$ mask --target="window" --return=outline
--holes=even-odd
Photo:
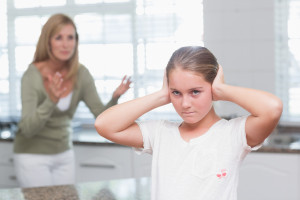
[[[133,80],[133,87],[118,102],[123,102],[158,90],[161,86],[165,67],[172,52],[180,46],[189,45],[203,45],[202,0],[189,0],[185,1],[175,0],[68,0],[13,0],[2,0],[0,4],[0,22],[1,26],[0,33],[0,63],[1,67],[0,82],[0,94],[1,100],[0,117],[20,117],[21,110],[20,89],[20,79],[32,60],[39,35],[42,27],[50,15],[61,12],[67,14],[74,19],[78,29],[79,37],[79,52],[80,62],[88,68],[94,77],[96,86],[103,103],[109,101],[114,90],[119,84],[124,75],[130,75]],[[168,105],[152,111],[142,118],[152,118],[159,114],[161,118],[167,118],[171,120],[176,120],[175,110]],[[82,102],[75,115],[75,119],[88,122],[93,118],[87,107]]]
[[[283,114],[281,119],[282,123],[293,124],[298,124],[296,122],[300,120],[300,28],[299,24],[300,18],[300,0],[290,0],[288,1],[277,1],[278,6],[276,12],[276,41],[277,49],[276,47],[277,79],[277,86],[279,95],[283,101],[284,105],[284,109]]]
[[[7,38],[7,26],[6,5],[6,1],[0,1],[0,28],[1,26],[0,33],[0,65],[1,69],[0,78],[0,113],[1,117],[3,116],[7,117],[10,113],[10,103],[9,105],[10,100],[10,96],[9,94],[10,90],[9,85],[10,87],[9,80],[9,76],[10,72],[9,71],[8,56],[8,52],[7,45],[8,47]]]

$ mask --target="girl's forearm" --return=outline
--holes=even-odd
[[[148,112],[158,107],[169,103],[167,96],[161,91],[142,97],[123,103],[113,106],[106,110],[97,117],[95,124],[96,129],[103,135],[108,134],[114,133],[122,131],[126,129],[136,121],[139,117]]]
[[[246,110],[254,116],[257,117],[265,116],[277,118],[281,115],[282,105],[281,100],[274,95],[270,93],[259,90],[248,88],[239,87],[225,84],[219,89],[220,96],[223,97],[219,100],[229,101],[234,103],[240,106]]]

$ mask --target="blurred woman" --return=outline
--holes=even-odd
[[[21,85],[22,115],[14,141],[14,159],[17,178],[21,187],[31,187],[51,185],[73,184],[75,178],[74,167],[74,153],[72,149],[72,142],[70,136],[72,132],[71,126],[71,121],[78,105],[80,101],[84,102],[95,117],[110,106],[117,104],[118,98],[128,90],[131,81],[124,76],[123,80],[113,93],[111,100],[105,106],[101,101],[96,89],[93,78],[86,67],[78,62],[78,35],[75,24],[71,18],[63,14],[55,14],[49,18],[43,27],[37,45],[33,61],[23,75]]]

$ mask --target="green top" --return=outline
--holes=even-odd
[[[94,80],[87,68],[82,65],[79,66],[76,86],[74,87],[70,106],[66,111],[60,111],[56,104],[51,101],[44,87],[42,77],[39,71],[32,63],[25,72],[22,78],[21,84],[22,116],[18,126],[18,130],[15,136],[14,143],[14,153],[21,153],[46,154],[53,154],[60,153],[72,148],[72,142],[70,136],[72,132],[71,123],[73,116],[80,101],[84,102],[96,118],[104,110],[113,105],[117,104],[117,99],[111,99],[105,106],[101,101],[95,86]]]

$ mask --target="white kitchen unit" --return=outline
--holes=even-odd
[[[273,153],[255,152],[251,152],[245,159],[241,168],[240,175],[240,179],[238,191],[238,200],[300,200],[300,154],[292,153]]]
[[[13,143],[10,141],[0,141],[0,188],[8,188],[17,187],[19,186],[17,181],[16,178],[13,163]]]
[[[152,159],[152,155],[143,153],[145,154],[140,155],[136,154],[133,150],[133,177],[135,178],[146,177],[150,177],[151,175],[151,169]]]
[[[74,147],[76,163],[76,182],[89,182],[94,181],[116,179],[127,178],[131,178],[133,175],[132,156],[133,156],[131,148],[114,145],[104,145],[82,144],[75,144]]]

